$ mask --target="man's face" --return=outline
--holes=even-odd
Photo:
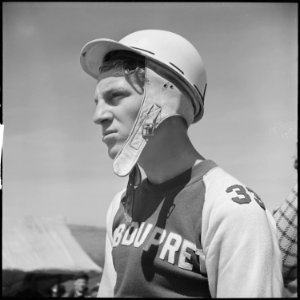
[[[102,126],[102,141],[107,145],[109,156],[113,159],[122,147],[128,136],[132,128],[138,114],[143,98],[143,88],[134,80],[128,80],[128,78],[123,75],[116,76],[113,72],[109,71],[102,74],[96,87],[95,96],[96,109],[94,116],[94,122]]]
[[[88,281],[84,278],[79,278],[74,281],[74,286],[75,290],[81,293],[85,291],[88,285]]]

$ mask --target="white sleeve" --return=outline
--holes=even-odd
[[[105,259],[104,264],[103,271],[98,292],[96,297],[114,297],[114,288],[116,281],[116,274],[113,263],[112,254],[113,235],[112,231],[113,221],[120,204],[121,198],[123,194],[124,190],[116,195],[110,204],[107,212],[106,219],[106,229],[105,252]]]
[[[281,268],[281,261],[275,222],[270,212],[260,207],[254,198],[254,194],[246,190],[251,199],[249,203],[239,204],[231,199],[237,196],[243,198],[243,196],[226,192],[227,187],[235,185],[246,187],[230,177],[222,179],[224,170],[215,169],[206,175],[204,179],[206,188],[205,201],[203,208],[202,219],[202,233],[201,240],[205,257],[205,263],[211,296],[216,298],[271,297],[281,297],[283,286]],[[216,175],[218,180],[213,180]]]

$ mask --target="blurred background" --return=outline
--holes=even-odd
[[[3,195],[3,217],[19,219],[28,216],[39,217],[63,216],[69,226],[86,226],[100,229],[104,227],[106,210],[114,194],[126,185],[128,178],[120,178],[113,174],[112,161],[108,158],[106,146],[101,142],[101,128],[93,123],[95,81],[81,70],[79,59],[80,49],[90,40],[102,37],[118,40],[131,32],[142,29],[162,29],[176,32],[191,41],[199,51],[204,61],[208,78],[204,118],[190,128],[189,134],[197,150],[205,157],[213,160],[256,192],[271,211],[282,202],[298,177],[293,165],[297,149],[297,133],[298,19],[298,3],[242,3],[120,2],[8,2],[2,4],[3,30],[3,120],[4,124],[2,189]]]

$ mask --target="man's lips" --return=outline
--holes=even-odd
[[[110,134],[118,132],[115,130],[106,130],[104,131],[103,132],[103,137]]]
[[[109,137],[109,136],[114,134],[118,132],[114,130],[107,130],[103,132],[102,139],[103,140]]]

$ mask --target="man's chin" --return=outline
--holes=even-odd
[[[108,149],[108,154],[111,159],[113,159],[117,156],[118,152],[117,150],[113,149]]]

